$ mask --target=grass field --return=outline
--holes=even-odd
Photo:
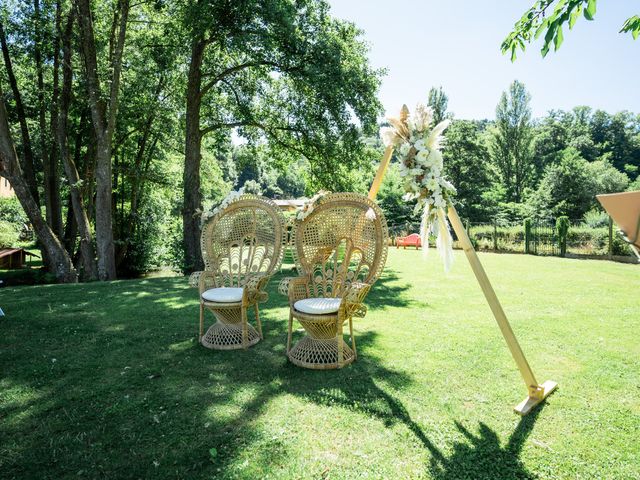
[[[197,295],[181,277],[105,283],[7,288],[0,290],[0,305],[8,315],[0,318],[0,475],[1,479],[90,478],[245,478],[431,478],[442,479],[600,478],[640,479],[640,266],[520,255],[480,254],[539,381],[554,379],[561,386],[538,411],[521,420],[511,408],[526,396],[525,388],[466,261],[459,251],[452,272],[446,277],[435,253],[423,261],[420,252],[391,249],[386,273],[368,297],[369,315],[355,323],[360,359],[340,371],[308,371],[289,364],[284,355],[287,313],[286,300],[276,293],[277,278],[270,285],[271,299],[262,309],[265,340],[247,351],[219,352],[197,346]]]

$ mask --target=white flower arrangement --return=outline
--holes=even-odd
[[[422,211],[420,232],[424,253],[428,252],[428,238],[430,234],[436,235],[436,246],[443,260],[447,272],[453,261],[453,243],[445,211],[451,204],[457,189],[443,175],[443,159],[441,150],[445,144],[442,134],[449,124],[449,120],[445,120],[430,128],[433,116],[431,108],[418,104],[413,116],[409,116],[409,111],[404,105],[399,118],[387,118],[392,127],[382,128],[380,132],[381,137],[386,146],[395,146],[401,159],[400,170],[406,193],[402,198],[406,200],[417,200],[416,211]]]
[[[236,191],[232,191],[224,198],[220,204],[213,209],[209,211],[202,214],[201,219],[201,225],[205,224],[207,220],[214,216],[219,212],[223,210],[232,203],[240,198],[244,193],[244,188],[240,188],[240,189]]]
[[[329,193],[328,191],[321,190],[315,194],[312,198],[306,201],[301,210],[298,211],[296,215],[296,220],[301,221],[308,217],[313,211],[315,207],[316,202]]]

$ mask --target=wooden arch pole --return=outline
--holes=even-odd
[[[375,200],[376,197],[383,180],[384,176],[386,172],[392,156],[394,148],[393,146],[388,146],[385,150],[384,154],[379,167],[372,183],[372,185],[368,194],[368,198],[371,200]]]
[[[521,348],[485,271],[462,223],[455,208],[451,206],[448,210],[448,218],[464,251],[479,284],[495,318],[514,360],[518,367],[528,389],[528,397],[514,407],[515,411],[524,416],[531,411],[533,407],[542,402],[557,386],[556,382],[548,380],[541,385],[537,382],[533,372]]]
[[[519,415],[525,415],[541,402],[553,391],[557,388],[557,383],[549,380],[542,384],[538,383],[530,366],[519,344],[485,271],[462,223],[455,208],[451,206],[448,210],[448,218],[464,251],[479,284],[500,329],[515,362],[528,389],[528,396],[520,403],[513,408]],[[369,192],[368,197],[373,200],[377,195],[393,152],[393,146],[388,146],[385,152]]]

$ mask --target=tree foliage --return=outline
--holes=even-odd
[[[560,48],[564,40],[563,26],[567,25],[570,31],[581,16],[590,21],[594,20],[598,0],[537,0],[522,16],[516,23],[513,29],[503,41],[501,47],[503,53],[510,52],[512,62],[516,60],[518,49],[525,51],[526,45],[537,39],[544,34],[542,42],[541,54],[544,58],[552,46],[555,52]],[[630,33],[635,41],[640,34],[640,18],[637,14],[628,18],[621,27],[620,33]]]
[[[491,188],[491,160],[484,136],[483,123],[465,120],[457,120],[452,123],[445,132],[446,144],[444,151],[444,159],[445,173],[455,186],[457,191],[456,195],[458,212],[463,217],[475,221],[488,217],[490,208],[485,199],[486,192]]]
[[[496,117],[495,126],[492,133],[491,150],[493,159],[505,188],[508,201],[520,202],[523,198],[525,188],[534,174],[534,169],[532,152],[533,130],[531,120],[530,97],[523,83],[516,80],[510,86],[508,92],[504,91],[496,108]]]
[[[439,87],[433,87],[429,90],[428,97],[427,105],[432,108],[433,114],[433,121],[434,125],[436,125],[445,119],[447,115],[448,97],[441,86]]]
[[[581,157],[578,151],[573,148],[569,148],[563,154],[559,163],[547,166],[536,192],[532,203],[538,216],[549,218],[553,218],[563,215],[574,219],[582,217],[592,206],[595,188],[595,183],[590,174],[587,161]]]
[[[400,170],[397,163],[393,163],[389,166],[377,197],[377,201],[382,209],[389,224],[392,234],[393,234],[413,228],[420,222],[420,216],[414,212],[416,201],[407,201],[403,198],[405,194],[404,181],[400,174]]]
[[[8,117],[2,173],[15,185],[32,224],[46,221],[36,230],[41,243],[48,237],[46,261],[62,269],[59,278],[72,279],[70,258],[75,260],[82,279],[111,278],[153,268],[169,257],[179,265],[194,265],[163,247],[162,242],[185,246],[187,237],[199,252],[199,211],[225,196],[241,174],[233,154],[245,149],[258,152],[258,188],[267,195],[304,194],[306,189],[321,186],[345,190],[371,166],[371,151],[363,144],[363,134],[374,131],[380,108],[377,93],[381,72],[370,68],[361,32],[351,23],[333,19],[324,0],[181,0],[174,2],[130,2],[126,0],[8,0],[0,5],[0,34],[3,62],[0,77]],[[183,234],[175,219],[180,212],[191,230]]]
[[[574,147],[565,149],[559,162],[548,166],[532,199],[536,214],[542,217],[553,218],[561,215],[565,215],[572,219],[582,218],[595,204],[595,196],[598,194],[624,191],[630,183],[627,175],[619,171],[605,160],[587,162]]]
[[[185,2],[181,8],[182,26],[190,41],[187,84],[183,222],[185,255],[191,268],[201,267],[198,212],[202,209],[199,176],[202,138],[211,132],[235,130],[236,135],[253,145],[262,145],[272,162],[284,165],[301,157],[308,160],[309,176],[317,186],[341,190],[349,188],[350,170],[367,162],[362,134],[373,133],[381,108],[377,95],[380,73],[369,66],[366,46],[361,39],[361,31],[351,23],[331,18],[327,2],[320,0],[242,0],[231,2],[205,0],[198,2]]]

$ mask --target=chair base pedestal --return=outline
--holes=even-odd
[[[247,348],[254,345],[260,341],[260,336],[256,329],[247,323],[247,342],[243,345],[242,324],[225,324],[219,321],[210,327],[202,338],[200,342],[204,347],[217,350],[233,350]]]
[[[288,353],[289,360],[294,364],[301,367],[320,370],[341,368],[353,362],[356,358],[354,351],[346,344],[342,338],[322,339],[314,339],[307,335],[300,340]],[[343,362],[338,362],[338,342],[342,342]]]

